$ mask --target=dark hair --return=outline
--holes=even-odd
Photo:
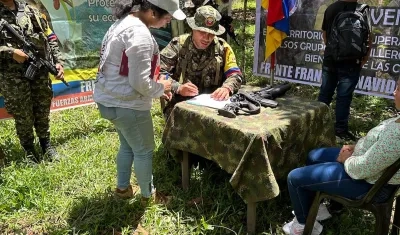
[[[130,13],[138,10],[144,12],[148,10],[153,10],[155,14],[155,16],[159,18],[163,16],[168,14],[169,13],[165,10],[159,7],[154,5],[146,0],[120,0],[113,6],[112,11],[113,15],[118,19],[120,19]]]

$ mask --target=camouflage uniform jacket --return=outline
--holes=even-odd
[[[161,73],[169,73],[174,80],[172,86],[172,91],[175,92],[178,88],[180,84],[190,82],[197,86],[200,93],[210,93],[221,87],[226,87],[233,93],[237,92],[241,85],[242,79],[242,74],[236,63],[235,56],[231,48],[226,41],[220,38],[216,37],[207,49],[203,50],[196,49],[192,41],[192,37],[189,33],[175,38],[161,52]]]
[[[24,2],[15,1],[16,5],[16,10],[10,10],[0,2],[0,18],[6,20],[14,29],[38,48],[40,55],[49,60],[53,60],[54,63],[60,63],[62,66],[64,62],[59,49],[57,37],[50,28],[45,16],[39,12],[36,8],[28,5]],[[19,64],[12,59],[14,49],[22,49],[17,39],[14,39],[12,35],[4,28],[0,32],[0,60],[2,64],[9,64],[9,71],[16,71],[24,68],[24,65]]]

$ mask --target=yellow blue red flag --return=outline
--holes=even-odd
[[[261,4],[264,9],[268,11],[266,22],[267,25],[266,40],[265,59],[269,58],[281,45],[282,41],[286,38],[289,33],[289,17],[291,13],[293,13],[296,8],[297,0],[262,0]]]

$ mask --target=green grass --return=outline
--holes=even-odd
[[[51,126],[52,140],[59,152],[67,157],[58,163],[45,162],[34,164],[24,159],[24,155],[15,134],[13,120],[0,121],[0,146],[7,154],[6,166],[0,170],[0,234],[132,234],[138,226],[151,234],[246,234],[246,206],[229,184],[229,175],[212,165],[203,170],[197,169],[192,170],[191,186],[188,192],[183,191],[180,185],[180,164],[175,162],[166,155],[160,140],[164,124],[158,102],[152,109],[156,140],[156,147],[154,159],[154,177],[157,190],[171,198],[171,203],[166,206],[153,204],[145,210],[141,209],[139,196],[126,201],[113,198],[116,176],[115,158],[118,148],[118,137],[112,125],[107,121],[101,119],[94,105],[51,113]],[[391,101],[374,97],[356,95],[352,104],[350,127],[358,134],[363,135],[380,121],[394,115],[391,106]],[[281,225],[292,218],[291,209],[285,181],[280,182],[281,194],[275,199],[259,203],[257,210],[257,234],[282,234]],[[334,235],[338,234],[351,235],[372,234],[374,218],[369,214],[356,210],[348,210],[324,223],[324,234]],[[252,69],[254,25],[252,21],[235,20],[236,26],[246,25],[246,34],[238,36],[246,46],[245,74],[249,84],[265,84],[267,79],[253,76]],[[290,93],[316,100],[318,89],[310,86],[297,85]],[[240,62],[243,55],[238,46],[232,45]],[[255,5],[254,1],[249,1],[249,8],[254,12]],[[234,8],[241,8],[240,1],[236,1]],[[134,176],[131,183],[136,183]]]
[[[193,171],[190,190],[185,193],[180,186],[180,165],[167,157],[160,141],[163,124],[158,104],[152,109],[155,126],[157,147],[154,159],[154,177],[157,190],[171,197],[171,203],[167,206],[153,204],[146,210],[141,209],[138,197],[128,201],[115,199],[112,193],[115,183],[115,157],[118,147],[117,135],[110,123],[100,118],[97,110],[94,106],[90,106],[52,113],[51,118],[52,139],[60,153],[68,157],[58,163],[43,162],[38,165],[24,161],[22,150],[17,143],[12,120],[0,122],[2,132],[0,136],[1,146],[9,157],[0,175],[0,233],[29,233],[68,234],[74,231],[80,234],[111,234],[115,231],[124,234],[131,234],[139,224],[152,234],[235,234],[230,229],[239,234],[245,234],[246,208],[244,203],[232,189],[229,183],[229,175],[213,166],[203,170],[196,169]],[[281,225],[292,217],[285,183],[281,182],[282,194],[275,199],[259,203],[257,229],[260,234],[281,234]],[[338,226],[346,234],[365,234],[365,228],[371,228],[371,217],[357,211],[351,211],[326,223],[328,234],[336,234]],[[362,228],[361,232],[353,231]],[[197,203],[191,203],[194,198]]]

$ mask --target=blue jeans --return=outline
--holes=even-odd
[[[318,99],[318,101],[325,103],[329,106],[332,101],[335,90],[337,91],[336,100],[336,108],[335,112],[336,118],[335,129],[338,131],[348,131],[348,122],[350,111],[350,107],[354,91],[359,79],[361,68],[354,67],[350,68],[334,68],[334,69],[323,66],[322,71],[322,82]]]
[[[120,190],[129,187],[132,169],[132,163],[133,163],[135,174],[143,197],[150,197],[154,190],[152,174],[152,159],[155,146],[154,139],[153,125],[150,111],[143,111],[114,107],[106,107],[98,103],[97,104],[102,117],[111,121],[114,125],[118,134],[120,142],[120,147],[117,156],[117,186]]]
[[[307,160],[307,166],[295,169],[290,172],[287,180],[289,193],[296,217],[299,223],[305,224],[309,211],[316,193],[316,191],[320,191],[335,195],[342,196],[351,199],[355,199],[360,198],[366,194],[373,185],[363,180],[354,180],[345,172],[343,164],[336,161],[336,159],[340,151],[340,148],[322,148],[311,151]]]

